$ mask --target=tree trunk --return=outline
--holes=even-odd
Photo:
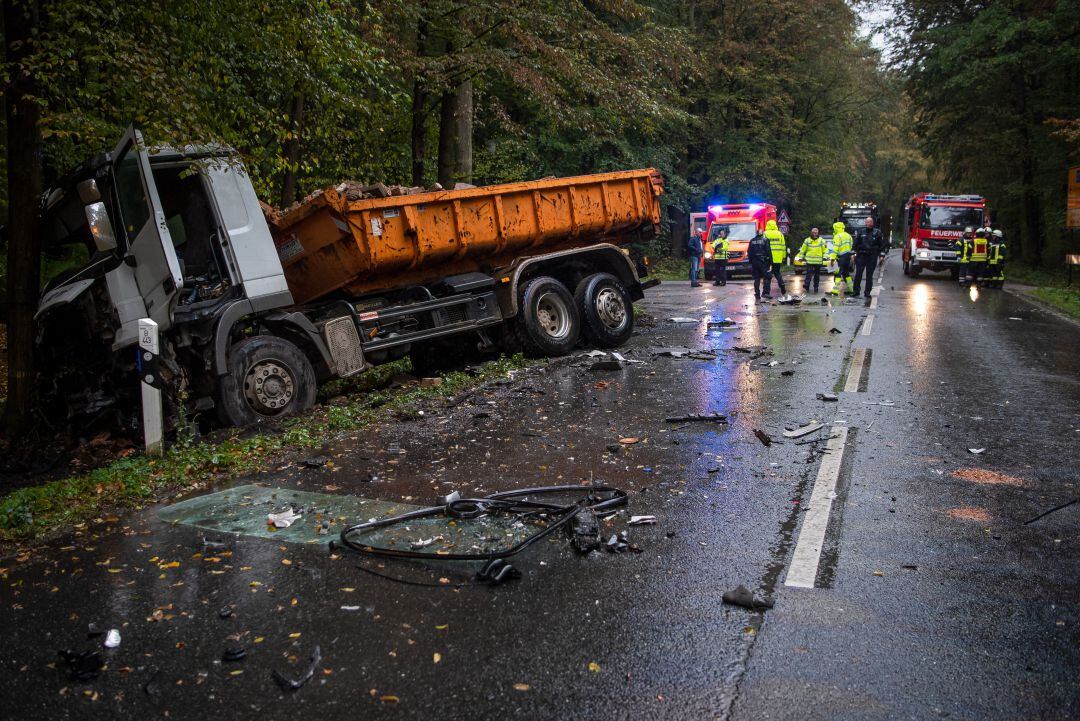
[[[441,104],[438,171],[439,181],[445,188],[452,188],[456,182],[471,183],[473,170],[472,154],[473,98],[473,86],[471,80],[465,80],[452,91],[443,95]]]
[[[413,80],[413,87],[411,117],[411,165],[412,185],[417,186],[426,186],[426,161],[428,149],[428,124],[429,104],[431,95],[419,70]],[[428,26],[425,20],[420,20],[417,27],[416,54],[418,58],[428,57]]]
[[[302,130],[304,114],[305,95],[302,87],[297,83],[294,88],[293,95],[293,101],[289,119],[288,134],[283,145],[283,153],[285,157],[286,165],[283,175],[280,206],[283,210],[293,204],[297,198],[297,172],[299,163],[300,145],[299,136]]]
[[[8,394],[3,424],[11,436],[24,434],[29,428],[33,404],[34,385],[33,347],[35,330],[33,318],[39,293],[40,262],[37,211],[38,197],[42,191],[42,170],[40,112],[36,99],[39,94],[32,76],[24,74],[12,78],[6,92],[5,115],[7,125],[8,249],[7,300],[8,348]],[[38,0],[4,0],[3,7],[8,67],[18,67],[27,53],[39,20]]]

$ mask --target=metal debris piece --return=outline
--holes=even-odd
[[[605,359],[594,362],[589,368],[590,371],[616,371],[624,368],[624,363],[617,360],[609,360]]]
[[[275,670],[272,673],[272,677],[282,690],[288,692],[296,691],[308,682],[314,675],[316,669],[321,660],[321,651],[319,646],[315,646],[311,658],[311,662],[309,666],[300,677],[294,680],[285,678],[282,674]]]
[[[233,642],[233,643],[228,644],[222,654],[222,660],[226,662],[232,662],[239,661],[245,658],[247,654],[246,648],[241,644]]]
[[[577,553],[586,554],[600,547],[601,542],[599,522],[594,512],[590,509],[584,509],[575,516],[571,526],[572,540],[572,546]]]
[[[631,526],[640,525],[655,525],[657,522],[655,515],[641,515],[637,516],[632,516],[627,524]]]
[[[104,642],[104,646],[107,648],[117,648],[121,643],[121,637],[120,632],[116,629],[110,629],[107,633]]]
[[[327,455],[319,455],[304,459],[300,462],[304,467],[311,468],[317,468],[325,466],[329,463],[330,459]]]
[[[782,377],[783,376],[793,376],[794,374],[794,370],[785,370],[781,372]]]
[[[841,334],[842,332],[841,330],[835,327],[831,327],[833,328],[830,328],[829,332],[833,334]]]
[[[969,448],[968,451],[973,454],[978,455],[984,453],[986,449],[984,448]]]
[[[668,320],[677,323],[696,323],[699,321],[695,318],[681,317],[673,317]]]
[[[819,430],[824,427],[824,424],[814,421],[797,429],[790,431],[785,431],[783,434],[785,438],[799,438]]]
[[[773,442],[771,438],[768,434],[763,431],[759,429],[753,429],[755,436],[767,447],[771,446]]]
[[[773,608],[775,602],[771,599],[761,599],[755,598],[753,593],[740,584],[737,588],[731,591],[725,591],[722,595],[722,601],[727,604],[741,607],[753,610],[763,610]]]
[[[476,581],[487,583],[491,585],[499,585],[507,581],[512,580],[520,579],[522,575],[521,572],[509,563],[500,558],[496,558],[489,561],[476,573]]]
[[[632,549],[629,540],[629,532],[624,530],[612,535],[608,540],[605,545],[608,551],[614,553],[620,553]]]
[[[833,393],[819,393],[815,396],[820,400],[826,402],[837,402],[839,399],[837,395]]]
[[[776,303],[783,305],[799,305],[802,301],[802,297],[789,294],[785,294],[778,299]]]
[[[582,353],[583,357],[591,358],[606,357],[607,353],[603,351],[594,349],[583,354]]]
[[[729,327],[737,325],[737,322],[730,318],[726,317],[724,319],[717,321],[711,321],[707,323],[707,328],[722,328]]]
[[[681,416],[666,417],[664,422],[671,423],[712,422],[727,423],[727,416],[716,413],[710,414],[693,414]]]
[[[428,539],[420,539],[411,543],[409,548],[416,549],[421,549],[433,545],[435,542],[444,540],[443,536],[439,535]]]

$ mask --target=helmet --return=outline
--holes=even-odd
[[[979,227],[975,232],[976,236],[983,236],[987,235],[988,231],[988,229],[984,227]]]
[[[974,232],[974,228],[972,226],[968,226],[964,228],[964,233],[969,235],[973,233]]]
[[[995,237],[1000,239],[1003,238],[1003,231],[999,229],[995,229],[991,232]]]

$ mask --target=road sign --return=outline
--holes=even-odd
[[[778,215],[777,222],[779,229],[785,234],[790,233],[790,217],[786,210],[781,210]]]
[[[1066,228],[1073,229],[1080,229],[1080,166],[1069,168],[1068,183],[1067,208]]]

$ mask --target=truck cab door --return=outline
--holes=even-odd
[[[174,302],[183,283],[182,274],[163,211],[141,134],[134,126],[130,126],[112,154],[113,181],[121,216],[118,226],[122,228],[120,235],[125,239],[124,260],[127,265],[133,267],[135,283],[149,317],[158,323],[160,330],[170,328]],[[134,337],[127,327],[120,334],[125,338]]]

